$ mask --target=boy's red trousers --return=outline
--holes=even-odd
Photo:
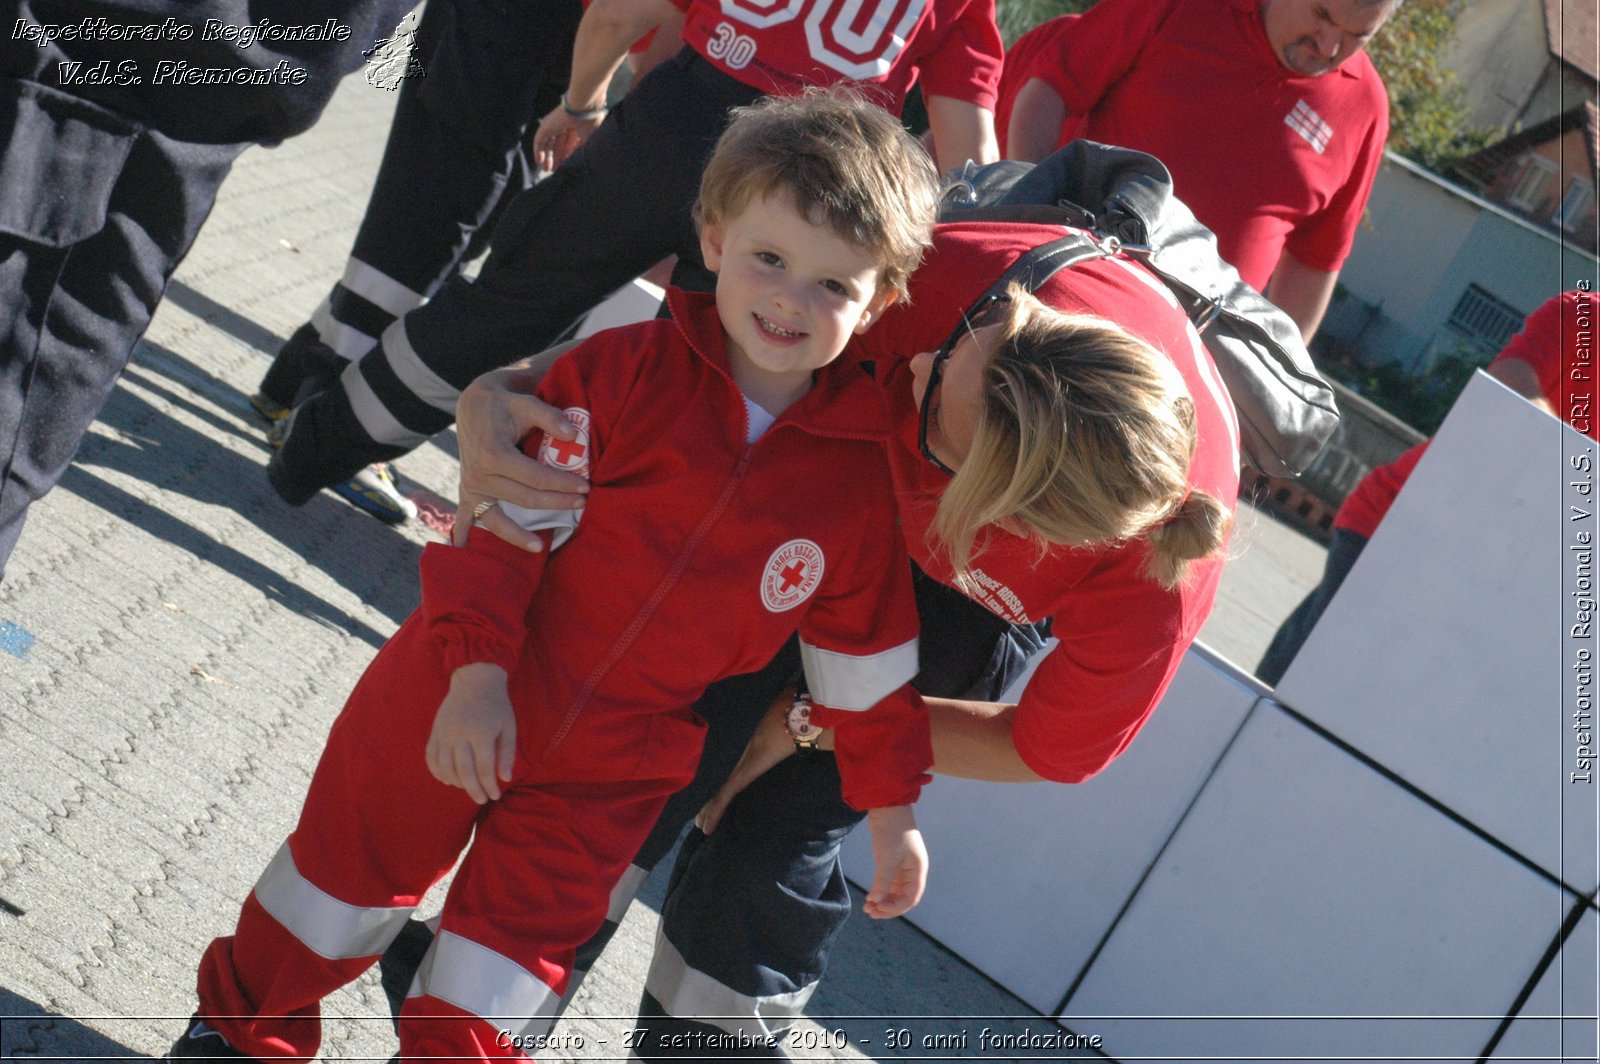
[[[418,975],[400,1022],[402,1057],[517,1057],[545,1033],[563,994],[576,950],[606,919],[611,891],[644,840],[667,797],[693,777],[705,726],[692,711],[631,713],[591,706],[553,750],[546,749],[560,722],[524,709],[516,677],[511,686],[518,713],[517,760],[500,799],[480,807],[463,790],[435,781],[424,761],[425,746],[448,683],[442,663],[414,616],[379,653],[332,728],[297,827],[247,897],[234,936],[214,940],[203,957],[199,978],[200,1014],[238,1050],[254,1057],[311,1058],[321,1044],[319,1001],[376,961],[426,890],[450,869],[470,838],[473,842],[448,892],[438,939]]]

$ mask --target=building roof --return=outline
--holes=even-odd
[[[1600,32],[1600,21],[1597,17],[1598,0],[1543,0],[1546,31],[1550,53],[1593,80],[1600,80]]]
[[[1529,149],[1559,138],[1575,128],[1581,128],[1585,136],[1587,150],[1586,155],[1596,172],[1600,172],[1600,109],[1592,99],[1491,145],[1484,149],[1455,163],[1450,169],[1481,189],[1490,184],[1505,165],[1513,162]],[[1561,1],[1547,0],[1547,6]]]

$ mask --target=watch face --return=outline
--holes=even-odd
[[[810,702],[796,701],[789,711],[786,721],[788,730],[793,737],[801,740],[808,739],[819,733],[821,729],[814,727],[810,720]]]

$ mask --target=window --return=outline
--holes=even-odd
[[[1411,370],[1424,376],[1442,361],[1462,359],[1473,365],[1486,365],[1506,344],[1523,323],[1524,314],[1476,285],[1470,285],[1460,297],[1443,326],[1436,330],[1420,357],[1411,364]]]
[[[1536,155],[1527,155],[1525,159],[1525,165],[1509,198],[1509,202],[1514,206],[1527,210],[1536,210],[1544,196],[1548,184],[1558,171],[1555,163]]]
[[[1560,204],[1551,220],[1555,224],[1568,231],[1574,231],[1583,219],[1594,196],[1593,190],[1582,177],[1576,176],[1570,179]]]
[[[1496,352],[1502,349],[1522,324],[1524,317],[1522,313],[1475,285],[1470,285],[1450,314],[1447,324],[1487,350]]]

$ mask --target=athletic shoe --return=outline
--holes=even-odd
[[[257,392],[248,397],[252,408],[269,423],[280,423],[289,416],[293,409],[333,384],[350,363],[321,341],[314,327],[308,323],[300,327],[277,353],[262,380]]]
[[[255,1060],[233,1048],[220,1033],[213,1029],[196,1014],[190,1018],[188,1029],[177,1040],[162,1059],[167,1060],[197,1059],[206,1060]]]
[[[399,492],[390,466],[386,463],[379,463],[366,468],[347,481],[331,486],[330,490],[364,512],[388,524],[400,524],[418,517],[417,506]]]
[[[417,518],[419,513],[417,505],[399,492],[392,471],[386,462],[366,467],[349,480],[329,486],[330,490],[360,510],[388,524],[401,524]],[[295,424],[295,410],[273,422],[267,430],[267,442],[275,450],[268,463],[268,478],[282,498],[294,505],[301,505],[316,493],[314,489],[302,497],[285,492],[282,480],[284,473],[281,461],[281,451]]]
[[[249,396],[248,400],[253,409],[274,428],[280,423],[288,419],[293,410],[289,407],[277,403],[263,392],[257,392]]]

